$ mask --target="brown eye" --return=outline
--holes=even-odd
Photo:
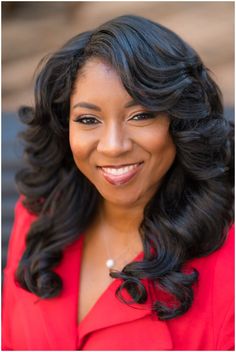
[[[100,122],[99,120],[93,117],[77,117],[75,120],[75,121],[85,125],[90,125],[99,124]]]
[[[132,117],[130,120],[137,121],[141,121],[155,118],[156,116],[156,114],[152,113],[142,113],[138,114]]]

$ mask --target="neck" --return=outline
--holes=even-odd
[[[123,207],[117,205],[103,200],[100,204],[99,210],[97,215],[90,227],[86,232],[86,240],[84,245],[91,248],[95,248],[102,255],[107,259],[112,258],[115,263],[115,269],[120,270],[139,253],[143,250],[142,240],[139,231],[139,227],[143,218],[143,211],[144,207],[141,206]]]
[[[100,209],[99,216],[100,223],[106,224],[107,227],[111,229],[113,233],[125,238],[129,234],[137,234],[141,223],[143,218],[143,212],[144,206],[137,206],[130,208],[126,208],[122,206],[105,201],[101,205]]]
[[[139,231],[139,227],[143,218],[143,207],[134,207],[127,209],[107,202],[107,201],[101,205],[99,217],[100,223],[100,231],[101,229],[100,237],[103,241],[104,246],[106,247],[107,257],[110,257],[110,261],[106,262],[106,266],[112,268],[115,264],[115,268],[121,270],[123,266],[136,256],[143,248]]]

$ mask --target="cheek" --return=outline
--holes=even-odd
[[[89,149],[85,139],[83,138],[78,138],[77,134],[71,133],[70,134],[70,146],[75,164],[78,169],[87,177],[89,178],[90,171],[89,164]]]
[[[175,158],[176,154],[176,148],[171,136],[169,133],[161,134],[154,139],[149,141],[150,145],[150,153],[152,157],[153,161],[153,163],[157,165],[158,164],[161,168],[160,172],[162,169],[164,174],[168,169],[169,169],[173,162]]]
[[[70,130],[69,137],[70,146],[73,156],[75,160],[88,160],[88,158],[91,152],[93,144],[94,144],[90,137],[86,134],[76,130],[75,128],[71,128]]]

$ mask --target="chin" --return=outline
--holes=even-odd
[[[101,195],[104,200],[110,203],[114,204],[118,206],[128,207],[135,206],[139,201],[141,197],[142,196],[137,193],[135,194],[129,194],[129,192],[125,191],[121,192],[120,193],[120,194],[115,195],[114,192],[111,196],[111,194],[107,195],[103,194]]]

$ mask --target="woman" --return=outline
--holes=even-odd
[[[143,18],[134,16],[120,16],[93,30],[80,34],[73,38],[60,50],[48,58],[37,78],[35,90],[35,107],[20,109],[20,117],[29,127],[23,135],[28,166],[17,174],[17,183],[21,197],[17,204],[15,222],[11,237],[4,283],[3,312],[3,349],[19,350],[233,350],[233,194],[232,190],[233,178],[233,127],[224,119],[220,92],[197,53],[174,33],[160,25]]]

